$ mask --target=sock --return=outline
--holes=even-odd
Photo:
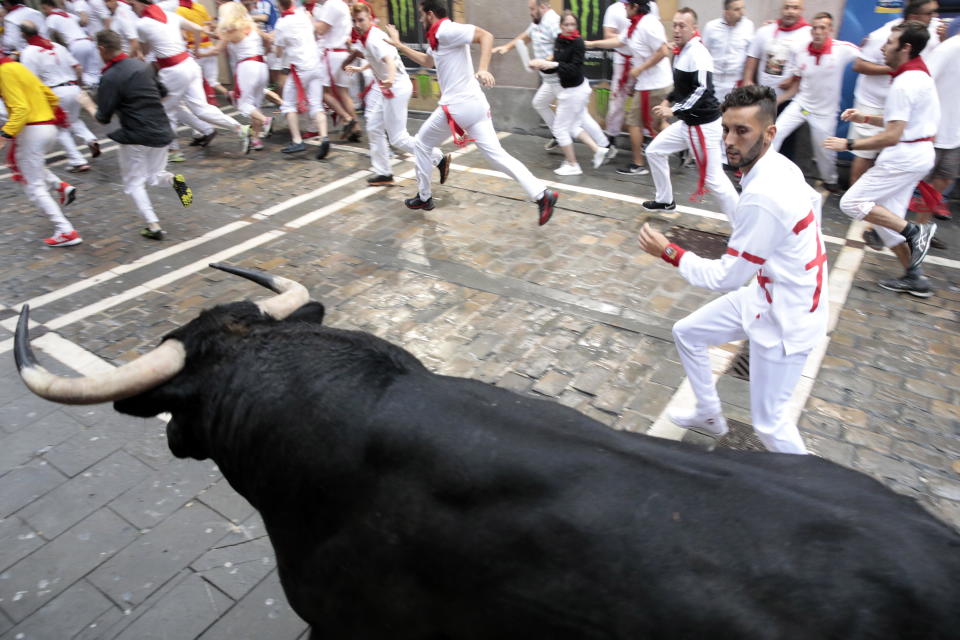
[[[907,222],[905,228],[900,232],[902,236],[908,240],[912,240],[912,239],[920,230],[918,225],[911,222]]]

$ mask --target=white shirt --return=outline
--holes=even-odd
[[[847,41],[830,40],[830,53],[822,53],[819,58],[809,52],[807,45],[794,52],[793,74],[800,78],[800,87],[794,100],[803,108],[816,115],[836,115],[839,109],[840,96],[844,73],[848,65],[856,59],[860,49]]]
[[[69,46],[73,41],[88,39],[90,38],[80,25],[77,17],[70,14],[60,15],[59,12],[53,12],[46,16],[46,23],[47,27],[50,32],[59,34],[61,40]]]
[[[185,42],[182,36],[182,24],[191,22],[175,13],[164,11],[167,19],[166,24],[144,15],[139,17],[136,23],[138,38],[148,51],[158,59],[173,57],[187,50]]]
[[[786,77],[792,51],[800,47],[804,47],[811,41],[811,29],[809,25],[790,31],[780,30],[777,23],[771,23],[758,29],[750,45],[747,56],[758,59],[757,83],[774,89],[778,97],[784,92],[778,86]]]
[[[553,55],[556,38],[560,32],[560,16],[552,9],[542,16],[539,23],[531,23],[526,32],[530,38],[535,59],[545,59]],[[546,74],[541,71],[540,74],[542,81],[558,85],[559,79],[556,73]]]
[[[825,247],[821,235],[821,196],[806,183],[799,168],[779,153],[769,149],[741,180],[742,192],[734,215],[726,254],[718,260],[708,260],[688,250],[680,258],[679,271],[690,284],[716,291],[730,291],[745,287],[750,289],[741,310],[742,325],[750,340],[768,348],[782,345],[787,355],[803,352],[816,346],[825,334],[829,310],[828,276]],[[744,285],[756,273],[757,280]]]
[[[54,42],[52,51],[39,46],[29,45],[21,51],[20,62],[38,77],[43,84],[49,87],[55,87],[65,83],[77,81],[77,74],[74,67],[79,64],[66,48],[59,44]]]
[[[628,45],[632,51],[633,59],[630,66],[636,67],[652,57],[657,50],[666,42],[666,34],[662,22],[651,14],[644,15],[637,25],[632,35],[628,35],[629,28],[618,34],[620,41]],[[657,63],[639,75],[633,87],[637,90],[651,90],[660,89],[670,86],[673,80],[669,56],[665,56]]]
[[[754,25],[750,19],[743,17],[733,26],[728,25],[722,17],[709,21],[702,32],[702,40],[713,58],[715,67],[715,80],[721,80],[728,84],[728,80],[734,83],[741,80],[749,46],[755,32]]]
[[[113,14],[111,24],[111,29],[117,32],[124,40],[124,51],[129,53],[129,42],[132,40],[139,40],[136,24],[138,19],[131,6],[123,2],[118,2],[116,10]]]
[[[284,48],[284,54],[288,62],[293,65],[299,70],[308,71],[317,67],[320,63],[318,50],[314,36],[315,31],[312,23],[304,10],[297,8],[293,14],[280,17],[275,25],[274,34],[274,45]]]
[[[618,0],[609,5],[604,14],[602,26],[604,29],[611,28],[619,35],[625,33],[631,23],[627,15],[625,3]],[[628,45],[625,45],[614,50],[623,56],[632,56],[631,50]]]
[[[318,21],[324,22],[330,26],[329,31],[318,39],[318,45],[323,48],[332,49],[348,48],[352,23],[349,7],[341,0],[326,0],[322,6],[315,7]]]
[[[960,59],[960,35],[954,35],[941,43],[927,59],[927,64],[935,83],[940,103],[941,119],[934,146],[943,149],[951,149],[960,147],[960,68],[957,63]]]
[[[397,49],[387,42],[387,34],[376,26],[372,26],[364,42],[359,40],[355,43],[357,47],[364,55],[366,60],[369,64],[372,72],[376,79],[382,82],[388,78],[388,69],[384,59],[392,59],[396,73],[396,78],[406,74],[406,70]]]
[[[428,45],[427,54],[433,58],[437,73],[441,94],[439,105],[446,105],[464,102],[480,101],[484,104],[488,104],[479,83],[475,77],[469,45],[474,41],[476,27],[472,25],[456,23],[445,19],[436,32],[438,51]]]
[[[88,35],[94,36],[99,31],[103,29],[103,20],[105,16],[109,16],[109,12],[105,4],[100,0],[65,0],[64,4],[66,11],[80,19],[81,13],[87,14],[88,23],[83,28]]]
[[[911,171],[930,153],[932,142],[904,142],[935,136],[940,125],[940,107],[933,78],[925,72],[918,70],[909,70],[901,73],[893,79],[884,108],[884,122],[897,121],[907,122],[898,144],[882,149],[875,163]]]
[[[227,47],[230,55],[230,59],[239,63],[247,58],[264,55],[265,51],[262,37],[255,27],[249,34],[240,41],[236,43],[228,42]]]
[[[20,50],[27,45],[21,34],[20,24],[25,21],[32,21],[42,37],[49,38],[49,32],[46,25],[44,16],[41,12],[26,6],[21,5],[8,13],[3,18],[4,31],[2,43],[5,50],[10,52]]]
[[[878,111],[883,109],[890,86],[890,77],[886,75],[871,75],[859,74],[856,82],[854,94],[856,100],[865,107]],[[889,36],[893,27],[901,23],[903,18],[896,18],[870,33],[861,45],[860,58],[867,62],[879,65],[886,65],[882,52],[882,48]],[[921,55],[925,60],[934,51],[939,43],[939,37],[937,33],[938,20],[931,20],[928,30],[930,34],[930,38]]]

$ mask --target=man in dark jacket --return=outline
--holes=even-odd
[[[697,33],[697,16],[693,10],[685,8],[678,11],[673,18],[674,56],[673,65],[674,88],[664,101],[652,110],[659,117],[666,118],[674,116],[679,119],[656,136],[645,151],[656,188],[655,199],[643,202],[643,207],[650,211],[673,211],[675,207],[668,160],[671,153],[688,149],[692,152],[699,170],[698,190],[691,199],[701,197],[708,188],[713,192],[725,214],[731,216],[738,202],[737,192],[723,171],[721,111],[713,92],[713,59]]]
[[[192,193],[181,174],[174,175],[166,171],[167,147],[173,139],[172,129],[161,102],[167,91],[158,80],[153,67],[139,60],[127,56],[122,50],[122,39],[116,32],[104,30],[97,33],[96,39],[99,53],[105,64],[97,97],[98,107],[96,118],[99,123],[108,124],[115,112],[119,118],[121,127],[108,133],[108,137],[119,143],[119,158],[125,193],[131,197],[147,224],[140,234],[146,238],[160,241],[164,235],[146,190],[146,185],[171,184],[185,207],[192,203]]]

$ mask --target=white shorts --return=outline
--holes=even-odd
[[[336,85],[342,87],[349,88],[351,81],[350,75],[342,69],[343,63],[350,54],[348,50],[338,50],[324,49],[321,57],[322,77],[322,85],[325,87]]]

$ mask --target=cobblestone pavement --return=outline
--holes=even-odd
[[[676,236],[699,235],[703,244],[722,248],[727,227],[714,202],[686,203],[694,171],[676,173],[678,212],[651,216],[637,204],[653,194],[650,177],[622,178],[608,167],[559,182],[551,172],[561,158],[542,151],[543,138],[508,134],[502,142],[538,175],[560,186],[559,208],[551,223],[539,229],[534,208],[516,184],[493,172],[476,150],[460,155],[447,186],[437,188],[434,212],[406,211],[401,201],[415,192],[411,162],[399,158],[395,188],[367,188],[365,148],[338,146],[326,161],[281,155],[282,132],[261,153],[240,157],[235,140],[223,133],[207,151],[188,148],[183,170],[195,192],[195,206],[184,210],[166,188],[151,193],[168,238],[158,243],[139,237],[140,220],[120,190],[116,153],[108,149],[89,173],[75,177],[79,199],[65,211],[86,240],[81,246],[53,250],[41,245],[50,228],[9,179],[0,183],[0,245],[5,267],[0,283],[0,631],[3,638],[272,638],[305,638],[307,628],[288,607],[277,580],[273,555],[257,513],[229,487],[213,463],[174,459],[167,449],[162,420],[124,417],[108,406],[57,406],[30,395],[17,377],[10,352],[17,311],[23,302],[31,303],[35,347],[47,368],[66,374],[118,366],[157,344],[163,334],[193,318],[201,308],[263,294],[249,283],[205,267],[211,261],[222,260],[298,279],[326,306],[330,325],[366,330],[402,345],[439,373],[471,377],[569,405],[617,429],[682,438],[662,420],[665,406],[690,398],[670,333],[671,324],[714,296],[686,285],[674,269],[640,252],[634,238],[647,220]],[[796,404],[804,436],[815,453],[873,476],[960,528],[960,265],[947,251],[934,251],[927,265],[938,294],[924,301],[880,290],[875,280],[897,273],[892,256],[866,250],[832,197],[825,208],[835,325],[824,352],[812,358]],[[760,448],[750,431],[748,392],[736,344],[715,350],[720,389],[734,431],[717,446]],[[944,223],[940,236],[955,248],[960,242],[955,223]]]

